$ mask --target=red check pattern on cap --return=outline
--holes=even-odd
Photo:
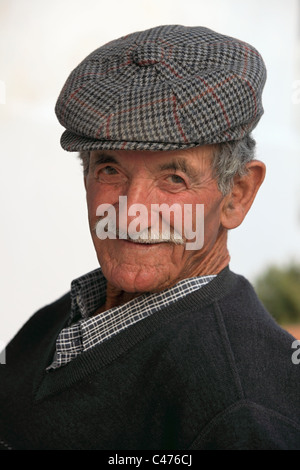
[[[190,27],[167,25],[135,33],[111,42],[95,50],[73,70],[61,92],[56,105],[57,117],[66,130],[62,136],[61,143],[64,149],[72,151],[99,149],[169,150],[240,139],[255,127],[263,113],[262,92],[266,77],[265,65],[259,53],[249,44],[202,27]]]

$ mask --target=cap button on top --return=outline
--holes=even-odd
[[[162,47],[156,44],[143,44],[145,45],[140,45],[133,50],[132,55],[132,59],[134,63],[140,66],[148,66],[153,65],[160,62],[164,55],[164,51]]]

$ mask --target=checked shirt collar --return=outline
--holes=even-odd
[[[215,275],[196,277],[182,280],[174,286],[159,293],[146,293],[120,306],[114,307],[102,313],[92,316],[99,307],[105,302],[106,286],[106,280],[99,268],[71,282],[71,313],[68,325],[60,333],[56,341],[56,350],[53,361],[47,370],[56,369],[68,363],[82,353],[105,341],[137,322],[173,303],[200,288],[212,280]]]

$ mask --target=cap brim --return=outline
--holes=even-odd
[[[64,150],[72,152],[77,152],[87,150],[100,150],[104,149],[109,150],[138,150],[161,151],[185,149],[196,147],[205,144],[199,142],[187,143],[174,143],[166,142],[168,143],[156,142],[137,142],[94,139],[81,136],[70,131],[67,130],[63,132],[61,139],[61,145]]]

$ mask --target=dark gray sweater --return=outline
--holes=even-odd
[[[46,368],[52,360],[56,337],[68,319],[70,307],[69,294],[37,312],[22,329],[7,348],[6,365],[0,365],[0,447],[24,450],[117,450],[270,449],[300,449],[300,365],[293,364],[291,357],[294,338],[280,328],[261,305],[248,281],[226,268],[209,284],[172,305],[135,324],[111,339],[84,353],[67,365],[57,370],[46,372]]]

